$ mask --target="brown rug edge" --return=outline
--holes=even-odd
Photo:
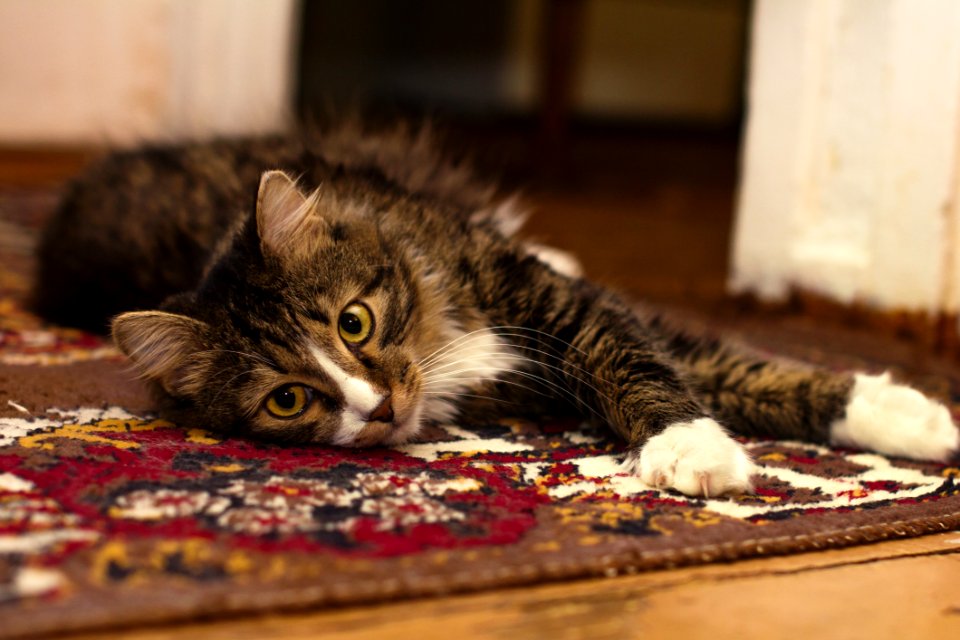
[[[121,612],[111,611],[109,621],[95,608],[85,609],[83,613],[51,611],[38,626],[36,619],[31,620],[29,628],[13,619],[5,620],[0,635],[3,640],[36,636],[139,628],[151,624],[173,625],[241,616],[255,616],[270,613],[302,613],[340,606],[362,606],[420,598],[467,594],[504,588],[517,588],[534,584],[616,576],[658,570],[820,551],[939,533],[960,529],[960,499],[959,495],[941,499],[935,503],[938,514],[880,524],[868,524],[813,533],[726,543],[714,543],[667,550],[643,551],[638,543],[633,550],[614,552],[600,557],[549,563],[532,563],[511,567],[495,567],[488,571],[463,572],[454,578],[421,576],[416,580],[367,580],[339,586],[292,587],[231,585],[225,593],[209,593],[200,598],[185,598],[182,592],[170,593],[151,591],[149,595],[127,592],[126,597],[150,597],[150,608],[131,607]]]

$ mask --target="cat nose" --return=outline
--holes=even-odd
[[[390,394],[387,394],[376,408],[368,415],[367,420],[369,422],[382,422],[389,423],[394,420],[394,413],[392,407]]]

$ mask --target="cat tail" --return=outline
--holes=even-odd
[[[700,341],[689,338],[675,338],[672,345],[684,372],[703,402],[720,422],[736,433],[766,438],[813,441],[874,451],[888,455],[927,460],[949,460],[960,448],[960,432],[943,404],[907,386],[894,382],[889,373],[878,375],[855,372],[837,372],[789,361],[776,360],[714,340]]]

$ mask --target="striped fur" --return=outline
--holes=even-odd
[[[289,442],[318,441],[358,446],[400,442],[415,436],[422,420],[487,419],[500,415],[570,412],[607,425],[628,442],[637,472],[688,492],[725,492],[749,488],[749,463],[716,422],[741,434],[828,442],[833,426],[844,419],[854,384],[854,376],[768,361],[718,341],[678,331],[656,314],[638,310],[602,287],[579,277],[576,265],[511,236],[522,215],[516,206],[434,151],[425,133],[403,128],[374,136],[347,129],[301,137],[151,149],[112,156],[74,184],[41,242],[37,298],[39,309],[55,320],[98,329],[116,312],[160,308],[164,313],[125,313],[112,323],[117,343],[159,391],[167,412],[190,424],[228,429]],[[270,393],[292,383],[311,388],[311,403],[302,414],[280,421],[263,409]],[[374,318],[372,334],[362,345],[350,344],[338,332],[339,315],[354,302],[366,305]],[[697,455],[726,457],[716,469],[704,462],[684,478],[671,479],[683,449],[699,438],[716,443]],[[375,404],[390,401],[390,422],[364,417]],[[656,436],[660,453],[642,456],[642,445]]]

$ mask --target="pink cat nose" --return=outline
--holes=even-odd
[[[389,423],[394,420],[394,414],[391,402],[391,397],[388,393],[376,408],[368,415],[367,420],[369,422],[382,422]]]

